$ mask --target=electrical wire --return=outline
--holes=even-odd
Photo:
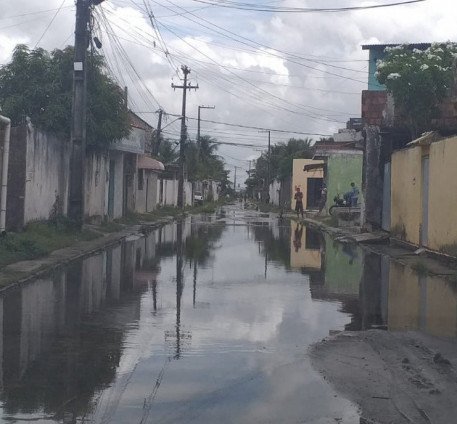
[[[52,18],[44,30],[40,37],[36,43],[34,47],[35,50],[41,41],[51,26],[57,16],[62,9],[64,4],[67,0],[63,0],[59,7],[56,11]]]
[[[288,13],[314,13],[318,12],[322,13],[337,12],[345,12],[363,10],[391,7],[412,4],[427,1],[425,0],[411,0],[400,2],[362,6],[356,6],[333,8],[312,8],[290,7],[278,7],[263,5],[255,5],[248,3],[244,3],[227,1],[193,0],[195,2],[220,7],[232,9],[261,12]]]

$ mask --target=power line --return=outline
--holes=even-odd
[[[422,2],[427,0],[412,0],[401,2],[363,6],[356,6],[333,8],[312,8],[290,7],[280,7],[264,5],[256,5],[247,3],[243,3],[226,1],[194,0],[192,1],[196,2],[211,5],[224,8],[252,11],[263,12],[286,13],[314,13],[318,12],[322,13],[337,12],[344,12],[380,8],[384,8],[405,5]]]
[[[59,7],[56,11],[51,20],[44,30],[42,34],[36,43],[34,47],[34,49],[36,49],[38,45],[45,35],[51,26],[57,16],[61,10],[66,0],[63,0]]]
[[[330,135],[326,134],[306,132],[293,131],[278,129],[274,129],[261,127],[244,125],[240,124],[236,124],[223,122],[204,119],[201,119],[202,122],[206,122],[216,124],[234,127],[251,129],[260,130],[267,130],[274,132],[291,134],[304,135],[315,135],[324,137],[328,137]],[[156,112],[144,111],[139,111],[134,113],[142,114],[154,113]],[[186,119],[194,120],[198,120],[198,118],[190,117],[186,117]],[[182,115],[172,114],[167,114],[171,116],[179,117]]]

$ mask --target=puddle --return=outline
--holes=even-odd
[[[354,423],[359,421],[357,407],[336,394],[311,366],[307,353],[308,347],[335,331],[385,327],[392,330],[419,329],[438,335],[454,337],[457,325],[457,294],[448,283],[435,278],[422,277],[382,256],[365,253],[358,248],[337,243],[319,233],[285,220],[268,219],[254,212],[228,207],[222,213],[191,218],[127,241],[5,295],[0,300],[0,318],[3,322],[0,343],[1,418],[5,421],[32,420],[36,422],[136,423]]]

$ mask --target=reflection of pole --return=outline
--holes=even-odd
[[[181,352],[180,339],[180,330],[181,308],[181,300],[183,289],[183,224],[181,221],[177,223],[177,248],[176,271],[176,284],[177,282],[176,291],[176,348],[175,359],[180,359]]]
[[[197,274],[197,260],[194,260],[194,267],[193,284],[193,306],[195,309],[196,299],[196,292]]]
[[[153,308],[155,313],[157,310],[157,282],[155,279],[152,284],[153,303]]]

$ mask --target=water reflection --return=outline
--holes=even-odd
[[[455,337],[457,326],[457,293],[449,283],[437,277],[425,277],[381,255],[365,252],[355,246],[336,243],[328,236],[296,223],[251,216],[243,223],[238,211],[229,211],[212,217],[191,218],[141,236],[134,236],[117,245],[0,297],[0,377],[3,420],[33,420],[45,422],[92,422],[96,423],[165,422],[297,422],[305,417],[309,423],[327,422],[322,418],[343,417],[342,423],[356,423],[357,411],[350,403],[338,398],[311,368],[305,354],[308,346],[326,336],[330,330],[354,330],[383,327],[393,330],[419,329],[435,335]]]

